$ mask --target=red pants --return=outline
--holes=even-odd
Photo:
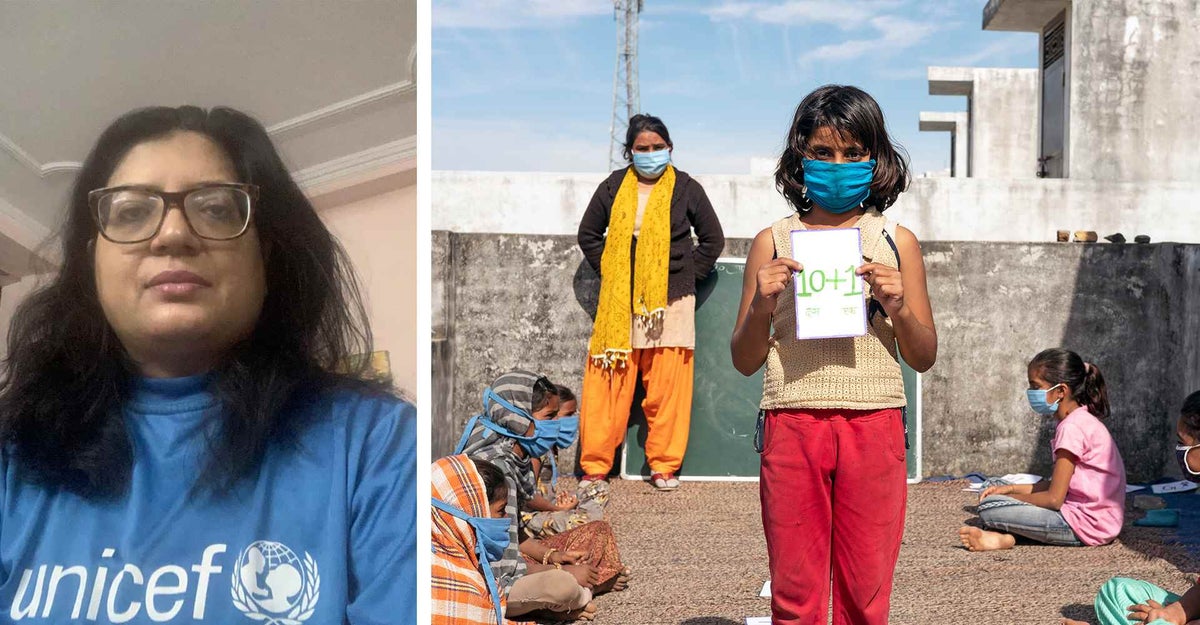
[[[893,574],[901,543],[907,494],[904,432],[899,408],[876,411],[832,410],[769,410],[764,425],[760,493],[772,586],[772,624],[825,624],[832,578],[833,625],[883,625],[887,623]]]

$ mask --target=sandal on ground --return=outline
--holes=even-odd
[[[679,488],[680,482],[674,473],[654,473],[651,477],[651,481],[654,487],[660,491],[673,491]]]

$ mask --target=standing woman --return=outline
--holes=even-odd
[[[747,377],[765,365],[760,432],[762,513],[771,570],[773,624],[825,623],[832,579],[834,624],[879,625],[887,624],[892,577],[901,542],[906,498],[905,441],[902,408],[906,403],[898,355],[919,372],[935,363],[937,343],[919,244],[911,232],[888,223],[882,214],[907,186],[908,168],[886,133],[883,115],[874,99],[858,88],[832,85],[818,88],[799,103],[776,174],[776,185],[796,211],[757,234],[747,259],[741,304],[731,342],[734,366]],[[791,285],[792,273],[803,269],[792,257],[790,231],[856,227],[860,230],[864,263],[855,272],[863,279],[869,314],[868,333],[859,337],[800,340],[796,338],[796,302]]]
[[[646,453],[655,488],[672,491],[680,486],[676,474],[682,464],[689,433],[694,367],[696,282],[710,273],[724,247],[724,236],[718,219],[700,183],[670,164],[673,147],[667,128],[658,117],[639,114],[630,119],[623,156],[633,164],[611,174],[596,190],[581,221],[577,240],[587,261],[601,277],[601,287],[580,402],[581,463],[584,483],[607,479],[616,450],[624,437],[639,373],[647,393],[642,405],[648,422]]]
[[[119,118],[101,135],[75,181],[63,234],[62,265],[52,281],[20,305],[12,321],[0,397],[0,621],[192,622],[221,623],[415,623],[415,410],[386,390],[358,378],[372,345],[364,308],[345,253],[292,180],[260,123],[232,109],[186,107],[140,109]]]

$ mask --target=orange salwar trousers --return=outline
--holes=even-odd
[[[610,473],[615,452],[625,436],[634,394],[640,374],[646,393],[642,406],[648,425],[645,447],[648,464],[654,473],[676,473],[681,466],[687,446],[690,423],[694,366],[693,349],[678,347],[664,347],[649,349],[634,349],[623,367],[608,371],[598,366],[589,358],[585,370],[580,405],[580,464],[584,474],[603,475]]]

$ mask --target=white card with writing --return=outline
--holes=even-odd
[[[797,339],[832,338],[860,336],[867,333],[866,302],[863,292],[867,286],[864,280],[853,272],[863,264],[860,229],[856,228],[793,230],[791,234],[792,257],[804,267],[803,271],[793,274]]]

